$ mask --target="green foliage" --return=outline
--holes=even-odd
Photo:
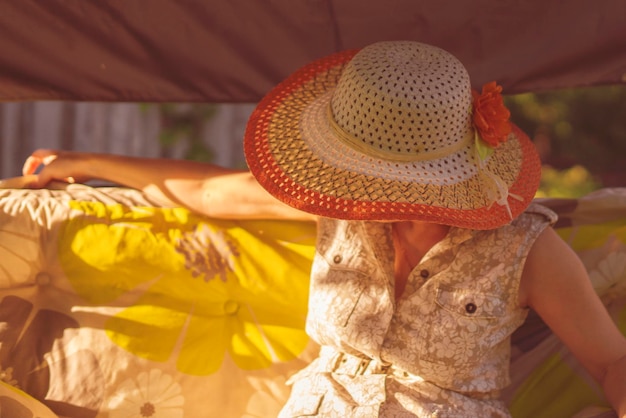
[[[569,89],[543,93],[517,95],[505,97],[505,102],[511,111],[513,121],[529,135],[537,147],[544,163],[558,170],[565,170],[577,165],[584,167],[597,186],[622,186],[626,185],[626,123],[626,86],[622,85]],[[549,181],[558,181],[556,176]],[[562,179],[568,178],[564,173]]]
[[[614,85],[505,96],[505,103],[511,111],[513,121],[530,136],[537,148],[544,164],[541,187],[537,196],[577,197],[604,186],[626,186],[626,85]],[[203,142],[203,127],[216,112],[217,104],[158,104],[162,122],[160,141],[166,147],[176,146],[182,141],[186,142],[184,158],[199,161],[211,162],[214,154]]]
[[[205,162],[210,162],[214,159],[214,154],[204,142],[203,137],[203,132],[206,122],[212,118],[217,110],[217,105],[211,104],[167,104],[158,104],[161,118],[161,130],[159,138],[162,145],[167,148],[172,147],[178,144],[182,141],[186,142],[184,159]]]
[[[542,176],[539,190],[535,197],[578,198],[598,189],[601,185],[598,182],[587,169],[580,165],[576,165],[566,169],[558,170],[552,167],[543,165],[542,170]]]

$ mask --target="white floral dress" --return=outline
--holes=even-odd
[[[384,223],[322,219],[319,223],[317,252],[312,271],[307,331],[322,347],[320,357],[290,379],[293,393],[279,416],[365,417],[509,417],[506,407],[499,399],[500,390],[509,384],[510,335],[525,319],[528,310],[518,307],[518,286],[527,254],[539,233],[556,220],[556,214],[534,203],[527,211],[510,224],[495,230],[479,231],[451,227],[447,236],[429,251],[411,273],[404,293],[396,303],[394,296],[394,252],[390,224]]]

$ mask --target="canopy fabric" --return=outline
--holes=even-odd
[[[476,88],[487,81],[498,80],[509,93],[626,82],[626,3],[622,0],[571,0],[567,2],[536,0],[505,1],[395,0],[206,0],[201,2],[190,0],[118,0],[85,2],[81,0],[0,0],[0,101],[47,100],[161,102],[256,102],[274,85],[305,63],[336,51],[362,47],[376,41],[406,39],[422,41],[447,49],[465,62]]]

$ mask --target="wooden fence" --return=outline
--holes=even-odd
[[[21,175],[22,162],[36,148],[49,148],[111,153],[136,156],[182,158],[185,153],[186,141],[180,141],[166,148],[159,140],[162,123],[162,116],[159,106],[130,103],[25,102],[0,104],[0,179]],[[224,104],[217,105],[215,114],[202,126],[202,143],[210,149],[214,163],[229,167],[244,167],[245,163],[242,150],[242,140],[246,121],[254,106],[249,104]]]

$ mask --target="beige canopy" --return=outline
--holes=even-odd
[[[622,0],[474,0],[470,1],[432,0],[100,0],[0,0],[0,100],[19,100],[234,102],[256,102],[274,85],[300,66],[311,60],[342,49],[359,48],[376,41],[399,39],[417,40],[437,45],[455,54],[466,64],[476,86],[493,79],[501,83],[507,93],[626,82],[626,2]]]

